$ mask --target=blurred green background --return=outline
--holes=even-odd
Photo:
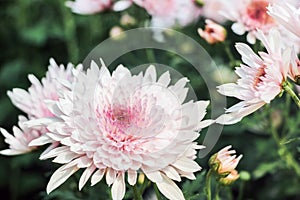
[[[122,14],[108,11],[91,16],[83,16],[74,14],[64,6],[64,1],[60,0],[1,0],[0,16],[1,20],[0,33],[0,45],[1,49],[0,62],[0,126],[11,132],[13,125],[17,125],[17,116],[22,113],[14,107],[7,96],[6,91],[18,87],[27,89],[30,85],[27,78],[27,74],[33,74],[40,78],[44,76],[50,57],[55,58],[56,62],[66,64],[70,62],[76,64],[83,60],[88,53],[99,43],[109,37],[109,32],[112,27],[120,24],[120,18]],[[244,175],[250,172],[250,177],[244,176],[230,188],[223,188],[221,196],[225,199],[251,199],[256,200],[275,199],[300,199],[300,181],[291,168],[279,157],[286,154],[279,151],[278,144],[273,140],[269,130],[270,123],[275,124],[279,134],[286,134],[287,148],[291,150],[293,156],[299,161],[298,140],[300,121],[299,113],[294,106],[289,104],[290,98],[283,96],[282,98],[235,125],[225,127],[220,139],[213,152],[217,151],[226,145],[232,144],[239,154],[245,155],[238,166],[238,171],[244,171]],[[78,173],[57,190],[48,196],[44,192],[50,176],[59,165],[55,165],[48,161],[39,161],[38,158],[43,149],[29,154],[12,157],[0,156],[0,189],[1,199],[9,199],[13,200],[22,199],[109,199],[109,190],[104,181],[93,187],[85,186],[82,192],[78,192],[77,185],[80,173]],[[192,37],[206,48],[218,65],[226,66],[229,61],[222,44],[208,45],[197,35],[196,28],[204,26],[203,19],[179,31],[181,31]],[[169,54],[161,55],[161,51],[155,51],[154,56],[162,63],[166,63],[188,75],[195,90],[201,94],[201,99],[208,99],[208,94],[202,92],[205,88],[204,82],[192,82],[199,79],[184,69],[185,62]],[[203,199],[204,179],[204,173],[199,173],[197,181],[186,181],[180,184],[186,196],[194,196],[189,199]],[[141,9],[134,6],[126,11],[137,19],[137,24],[121,28],[126,29],[145,26],[145,22],[149,16]],[[229,22],[226,26],[230,40],[231,50],[237,59],[240,59],[233,47],[234,41],[245,41],[245,37],[238,37],[231,34]],[[0,139],[0,149],[8,148],[1,134]],[[207,169],[207,158],[199,160],[200,165]],[[129,59],[125,66],[139,64]],[[230,99],[229,104],[237,101]],[[199,141],[203,140],[204,131]],[[130,198],[130,191],[126,196]],[[147,54],[140,53],[143,57]]]

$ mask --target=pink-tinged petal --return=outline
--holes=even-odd
[[[67,166],[65,165],[63,165],[63,166],[56,170],[51,177],[49,182],[48,183],[47,188],[46,190],[48,194],[55,189],[65,182],[66,180],[78,170],[78,167],[76,166],[72,166],[68,168],[64,168]]]
[[[51,150],[46,153],[45,153],[39,157],[41,158],[39,159],[43,160],[54,157],[58,156],[59,154],[69,152],[69,147],[63,146],[62,147],[58,147]]]
[[[69,152],[65,152],[61,153],[58,155],[57,156],[53,161],[52,159],[52,162],[62,164],[68,163],[75,159],[79,157],[79,155],[73,152],[67,151]]]
[[[114,170],[110,168],[108,168],[106,174],[106,183],[110,186],[113,182],[114,184],[115,179],[116,181],[117,176],[117,172]]]
[[[81,190],[88,180],[95,170],[97,168],[93,165],[89,167],[85,169],[85,170],[81,176],[79,182],[79,190]]]
[[[126,189],[124,174],[125,173],[119,173],[116,179],[113,184],[111,189],[112,197],[113,200],[122,200],[124,198]]]
[[[105,169],[100,169],[98,170],[92,175],[91,180],[91,186],[93,186],[102,180],[103,177],[105,173]]]
[[[43,135],[31,141],[28,145],[29,146],[40,146],[53,142],[53,140],[46,135]]]
[[[156,184],[160,192],[166,197],[171,200],[183,200],[185,199],[183,195],[183,194],[178,186],[169,178],[165,175],[162,174],[162,178],[163,178],[161,182],[157,182]]]
[[[189,172],[195,172],[201,170],[201,167],[194,161],[190,159],[183,157],[179,159],[173,164],[171,165],[182,171]]]
[[[241,96],[239,92],[238,88],[240,88],[237,84],[233,83],[226,83],[228,84],[224,84],[217,87],[219,93],[224,95],[227,96],[231,97],[235,97],[237,98]]]
[[[133,170],[128,170],[127,174],[128,178],[128,183],[131,185],[135,185],[137,180],[137,171]]]

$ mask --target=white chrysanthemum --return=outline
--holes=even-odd
[[[53,115],[47,107],[46,102],[50,100],[58,100],[59,92],[63,92],[63,91],[68,89],[67,86],[71,84],[74,78],[73,69],[73,65],[69,63],[66,68],[62,65],[58,66],[55,62],[54,59],[50,59],[50,64],[47,72],[45,77],[40,81],[32,74],[28,76],[28,78],[32,85],[29,87],[28,91],[18,88],[13,89],[12,91],[8,91],[8,95],[14,105],[28,115],[28,119],[37,119],[45,117],[52,117]],[[27,120],[26,117],[19,117],[19,123],[20,129],[16,127],[13,128],[13,136],[3,129],[1,129],[1,133],[3,134],[6,139],[5,141],[10,145],[10,149],[4,150],[0,152],[1,154],[10,155],[20,154],[25,153],[33,149],[33,146],[29,147],[28,144],[33,140],[48,132],[46,128],[42,127],[38,127],[30,128],[26,127]]]
[[[169,199],[184,199],[182,192],[172,180],[180,181],[182,176],[194,180],[194,173],[202,168],[194,160],[196,156],[196,149],[204,148],[193,142],[199,135],[198,131],[211,123],[211,120],[201,121],[205,115],[209,101],[201,101],[184,103],[188,90],[185,86],[188,80],[184,78],[180,79],[175,85],[169,86],[171,80],[168,71],[157,80],[155,67],[150,66],[144,74],[134,75],[127,69],[120,65],[111,75],[103,63],[101,69],[92,61],[91,68],[86,73],[80,72],[78,76],[78,81],[70,92],[67,92],[52,108],[52,112],[57,116],[47,125],[49,142],[60,141],[62,145],[41,156],[41,160],[55,157],[54,162],[65,164],[52,175],[47,187],[48,193],[58,187],[80,168],[85,168],[79,182],[79,190],[83,187],[91,176],[91,185],[97,184],[105,176],[107,184],[112,186],[112,196],[114,200],[123,198],[125,194],[125,174],[127,174],[127,182],[131,185],[135,185],[138,171],[144,173],[152,182],[156,183],[160,191]],[[34,142],[38,143],[39,139]]]

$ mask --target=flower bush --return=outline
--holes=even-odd
[[[153,0],[112,0],[26,1],[15,0],[1,2],[2,25],[0,29],[2,51],[0,80],[1,88],[0,99],[1,155],[0,188],[3,199],[175,199],[300,199],[299,125],[300,121],[299,79],[300,75],[298,54],[300,41],[299,14],[299,1],[253,0],[188,0],[184,1],[176,0],[157,1]]]

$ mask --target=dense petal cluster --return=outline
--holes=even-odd
[[[252,113],[276,97],[282,90],[282,85],[286,80],[291,58],[291,49],[286,47],[282,42],[281,36],[277,30],[271,30],[269,35],[265,36],[261,31],[258,36],[267,50],[268,53],[263,52],[259,52],[260,56],[256,55],[248,45],[241,43],[236,43],[236,48],[241,55],[244,63],[240,67],[236,68],[235,73],[240,77],[236,83],[232,83],[224,84],[218,87],[218,91],[223,95],[238,98],[242,101],[226,110],[226,114],[220,116],[217,120],[218,123],[225,124],[232,124],[238,122],[244,117]]]
[[[47,104],[48,101],[57,101],[60,94],[64,92],[68,88],[64,85],[69,85],[73,82],[75,74],[73,72],[73,68],[74,68],[72,64],[68,64],[66,68],[62,65],[58,66],[54,60],[55,59],[50,59],[50,64],[48,70],[45,77],[40,81],[33,75],[29,75],[28,78],[31,83],[31,85],[27,91],[23,89],[17,88],[13,89],[12,91],[8,91],[8,95],[10,98],[13,104],[27,115],[27,118],[23,116],[19,116],[19,124],[20,128],[14,127],[13,130],[13,136],[3,129],[1,129],[1,133],[5,136],[7,142],[11,147],[7,150],[1,151],[2,154],[20,154],[25,153],[35,148],[29,145],[31,141],[43,135],[49,131],[43,127],[32,127],[30,128],[26,126],[27,119],[33,120],[48,117],[54,117],[53,113],[48,109]],[[78,66],[78,70],[80,70],[82,66]],[[61,79],[64,82],[60,82]]]
[[[180,181],[182,176],[194,180],[193,173],[202,169],[194,160],[196,156],[196,150],[204,147],[193,142],[199,135],[198,131],[212,122],[210,120],[202,121],[209,101],[201,101],[184,103],[188,90],[185,86],[188,80],[182,77],[175,85],[169,86],[171,80],[168,71],[160,76],[157,81],[155,66],[150,66],[144,74],[132,75],[130,71],[121,65],[111,74],[102,62],[101,70],[93,61],[87,72],[79,72],[76,83],[56,102],[51,107],[51,111],[55,116],[50,120],[35,120],[30,125],[46,125],[48,132],[45,137],[36,139],[33,143],[38,144],[40,140],[42,146],[48,139],[48,143],[59,142],[61,145],[42,155],[40,159],[56,158],[52,161],[63,164],[52,176],[47,187],[47,192],[50,192],[56,188],[80,168],[85,168],[79,182],[79,190],[83,187],[91,176],[92,186],[101,180],[105,175],[107,184],[112,186],[112,199],[122,199],[125,193],[125,174],[128,178],[127,182],[131,185],[136,184],[137,174],[140,171],[146,175],[148,179],[157,184],[160,191],[167,197],[171,199],[184,199],[182,192],[172,180]]]

